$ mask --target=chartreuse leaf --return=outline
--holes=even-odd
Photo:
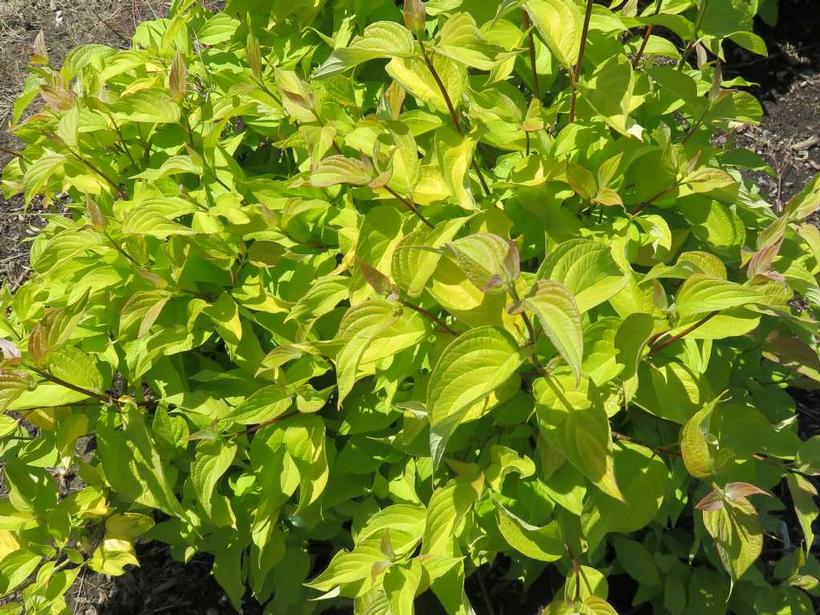
[[[814,524],[818,516],[818,508],[815,502],[818,495],[817,488],[806,478],[796,473],[789,473],[786,477],[789,490],[797,517],[805,539],[804,549],[807,553],[814,542],[815,535],[814,530]]]
[[[208,18],[197,31],[197,38],[203,45],[215,45],[230,40],[240,24],[238,20],[225,13],[216,13]]]
[[[309,582],[307,586],[322,592],[328,592],[338,587],[344,592],[344,587],[369,578],[374,574],[377,564],[389,562],[381,547],[381,537],[359,542],[352,551],[339,551],[322,573]]]
[[[578,567],[578,571],[577,576],[574,571],[567,578],[563,590],[564,596],[584,601],[594,597],[604,600],[608,593],[609,589],[607,581],[603,574],[594,568],[582,565]]]
[[[395,57],[387,65],[386,70],[389,76],[401,85],[406,91],[420,102],[430,106],[435,110],[442,113],[448,113],[448,106],[443,94],[431,72],[423,60],[415,56],[410,58]],[[456,109],[460,106],[463,93],[465,89],[466,71],[457,63],[446,57],[436,54],[430,59],[451,101]]]
[[[725,449],[720,451],[715,438],[710,431],[710,420],[719,400],[712,400],[692,416],[683,428],[681,436],[681,451],[687,471],[696,478],[707,479],[712,477],[723,468],[731,459],[731,451]]]
[[[142,89],[123,97],[115,103],[113,108],[121,119],[135,122],[156,123],[175,123],[179,121],[181,114],[179,105],[164,91],[153,89]]]
[[[539,268],[538,275],[539,279],[549,279],[560,283],[574,294],[578,310],[581,314],[606,301],[623,288],[628,279],[612,257],[610,248],[601,243],[584,239],[575,239],[561,243],[549,252]]]
[[[718,457],[715,445],[715,439],[710,430],[710,424],[713,413],[719,400],[714,400],[706,404],[685,422],[681,435],[681,449],[683,461],[688,472],[694,477],[704,479],[712,477],[717,470]]]
[[[15,432],[18,427],[18,423],[13,417],[5,415],[0,415],[0,437],[4,437],[9,435]]]
[[[504,292],[517,277],[519,273],[517,255],[517,250],[509,241],[490,233],[477,233],[448,243],[447,247],[466,276],[477,288],[487,293],[497,293]]]
[[[274,73],[277,88],[282,96],[282,105],[287,113],[296,121],[307,123],[317,122],[317,117],[314,110],[314,101],[313,94],[307,84],[293,71],[277,68]]]
[[[816,174],[808,184],[796,195],[789,200],[785,209],[784,216],[788,219],[794,221],[804,220],[820,208],[820,174]]]
[[[270,385],[256,391],[241,402],[228,414],[222,419],[242,425],[261,424],[275,419],[287,411],[292,403],[293,395],[279,385]]]
[[[32,381],[27,372],[6,370],[4,369],[0,371],[0,409],[5,410],[26,391],[31,388]]]
[[[340,326],[337,339],[342,345],[336,357],[339,398],[338,402],[340,406],[356,382],[359,365],[368,346],[380,335],[389,329],[399,318],[395,306],[385,301],[375,300],[360,305],[348,311]]]
[[[414,615],[414,600],[420,588],[424,572],[421,564],[415,559],[404,564],[392,566],[384,576],[384,586],[385,596],[389,601],[391,615]]]
[[[583,94],[580,99],[582,103],[591,107],[594,113],[603,118],[609,126],[623,134],[629,134],[631,123],[629,119],[633,86],[633,73],[631,64],[624,55],[615,55],[597,69],[583,86]]]
[[[515,515],[496,500],[496,520],[499,530],[506,541],[519,552],[528,557],[540,561],[550,562],[560,560],[565,554],[564,543],[558,523],[554,521],[545,527],[538,527],[527,523]]]
[[[623,496],[620,501],[606,496],[602,491],[590,490],[588,499],[585,503],[581,521],[585,536],[591,546],[598,544],[605,534],[612,532],[635,532],[648,525],[657,515],[666,497],[669,480],[669,470],[663,460],[646,447],[627,442],[620,442],[615,446],[613,461],[617,483]]]
[[[476,145],[476,140],[470,136],[463,136],[453,130],[444,130],[437,133],[436,150],[439,168],[445,184],[461,208],[470,211],[477,209],[469,171],[472,163]]]
[[[496,57],[500,49],[495,48],[483,39],[474,19],[469,13],[459,12],[445,21],[441,29],[435,51],[460,63],[482,70],[491,70],[496,64]]]
[[[25,549],[21,549],[10,554],[0,561],[0,593],[6,595],[12,592],[20,586],[36,569],[42,560],[43,556]]]
[[[127,335],[132,335],[136,332],[135,337],[143,337],[148,333],[171,297],[168,292],[161,290],[143,291],[134,294],[123,307],[120,316],[118,333],[121,337]]]
[[[124,567],[130,565],[139,565],[133,541],[154,526],[154,521],[149,517],[136,513],[126,513],[109,516],[105,523],[105,536],[102,543],[95,551],[89,562],[89,566],[97,572],[112,576],[120,576],[125,572]]]
[[[483,488],[480,480],[473,482],[463,476],[450,481],[445,485],[435,490],[430,499],[427,509],[427,515],[421,550],[422,554],[448,557],[459,555],[455,540],[458,527],[462,520],[480,495]]]
[[[542,430],[550,444],[556,448],[588,479],[604,493],[617,500],[624,500],[616,479],[612,439],[607,414],[595,388],[588,379],[582,379],[577,387],[567,378],[551,377],[538,379],[535,384],[536,407]]]
[[[763,545],[763,533],[758,514],[753,505],[744,497],[724,498],[723,506],[716,510],[703,512],[703,520],[705,528],[715,541],[715,545],[722,562],[734,582],[741,578],[761,554]]]
[[[523,478],[531,476],[535,473],[535,466],[532,460],[527,457],[520,457],[514,450],[504,446],[496,445],[490,448],[490,456],[491,462],[485,472],[485,476],[490,487],[497,492],[501,493],[504,480],[507,475],[511,473],[517,473]]]
[[[422,538],[426,523],[427,513],[423,506],[412,504],[395,504],[382,509],[371,516],[365,525],[355,536],[357,541],[364,540],[373,537],[380,537],[386,532],[389,536],[391,547],[395,554],[402,556],[413,550]]]
[[[325,62],[314,72],[314,77],[319,78],[326,77],[346,70],[366,61],[379,58],[412,57],[414,52],[414,43],[412,35],[406,28],[396,22],[380,21],[366,27],[362,35],[354,38],[348,47],[337,48]]]
[[[437,250],[450,242],[469,218],[463,217],[437,224],[433,229],[423,227],[405,236],[393,254],[391,273],[396,283],[411,297],[417,297],[422,294],[430,278],[434,273],[443,255]]]
[[[526,0],[525,7],[532,21],[539,33],[559,62],[568,68],[574,67],[578,59],[581,42],[581,33],[583,16],[577,3],[572,0]]]
[[[73,346],[64,346],[52,352],[49,356],[48,368],[52,375],[70,384],[101,394],[104,388],[104,378],[92,357]]]
[[[679,315],[684,322],[705,314],[763,302],[763,298],[759,292],[753,288],[729,281],[717,279],[705,274],[693,274],[683,283],[676,296],[676,307]]]
[[[417,144],[410,129],[405,125],[396,123],[391,125],[391,131],[389,135],[384,135],[377,140],[374,150],[374,158],[379,161],[379,168],[384,169],[385,148],[389,156],[389,160],[386,166],[390,174],[388,185],[392,190],[402,195],[411,195],[421,179],[421,161],[419,157]]]
[[[285,429],[279,430],[282,440],[285,444],[289,454],[298,469],[299,477],[300,492],[298,514],[319,498],[327,486],[329,475],[326,440],[325,425],[319,417],[301,415],[291,418]],[[274,441],[280,436],[276,435]]]
[[[474,419],[487,412],[492,406],[492,395],[515,374],[522,362],[523,358],[515,341],[508,333],[495,327],[486,326],[471,329],[452,342],[441,355],[433,368],[427,388],[427,407],[430,417],[431,445],[434,467],[438,466],[446,449],[447,443],[458,426],[469,416]]]
[[[544,615],[575,615],[579,614],[590,615],[618,615],[616,610],[604,599],[594,595],[588,597],[581,602],[577,602],[567,599],[557,600],[553,602],[543,611]]]
[[[365,162],[340,155],[335,155],[324,159],[320,162],[317,168],[310,173],[310,185],[319,188],[332,186],[340,184],[346,184],[356,186],[363,186],[369,183],[373,177],[373,171],[371,166]]]
[[[580,379],[583,353],[583,334],[580,315],[573,294],[560,283],[549,280],[539,280],[528,296],[524,297],[515,311],[527,311],[536,315],[541,326],[553,344],[574,371],[576,379]]]
[[[227,444],[219,440],[205,440],[197,446],[197,452],[191,467],[191,480],[200,503],[208,515],[212,515],[212,501],[217,483],[231,465],[237,452],[237,446],[233,444]]]

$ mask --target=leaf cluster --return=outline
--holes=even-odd
[[[509,562],[508,578],[530,585],[561,577],[546,613],[615,613],[607,579],[631,577],[636,590],[626,598],[659,614],[810,613],[820,568],[813,553],[820,439],[801,440],[793,391],[819,386],[820,231],[807,220],[820,206],[820,177],[775,213],[743,171],[771,171],[757,155],[734,144],[738,128],[759,122],[762,112],[743,79],[724,80],[720,66],[727,40],[762,54],[766,45],[752,31],[756,0],[667,0],[597,4],[572,0],[407,0],[228,1],[224,13],[211,13],[194,0],[175,0],[170,17],[140,24],[127,51],[92,44],[72,50],[61,69],[51,68],[42,39],[12,120],[25,149],[3,170],[3,190],[60,204],[69,215],[52,217],[31,245],[32,275],[21,287],[0,292],[0,461],[0,594],[16,597],[1,613],[67,614],[64,595],[84,568],[115,576],[136,564],[135,540],[162,541],[183,561],[203,552],[214,557],[213,573],[237,609],[253,597],[270,614],[309,614],[352,601],[356,613],[404,615],[428,589],[451,615],[474,613],[464,579],[502,556]],[[799,534],[783,524],[796,517]]]

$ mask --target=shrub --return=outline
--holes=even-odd
[[[611,613],[607,577],[620,584],[610,601],[651,603],[655,613],[810,613],[819,565],[811,554],[819,438],[801,441],[790,387],[817,387],[818,229],[805,221],[820,203],[817,177],[777,215],[741,172],[768,168],[757,155],[733,145],[736,128],[760,121],[761,109],[740,78],[723,81],[720,58],[726,38],[760,53],[765,45],[750,30],[756,2],[657,2],[638,12],[636,1],[617,9],[566,0],[436,0],[399,7],[392,1],[229,1],[225,12],[213,14],[189,0],[176,1],[170,17],[141,24],[128,51],[92,44],[72,51],[59,71],[50,67],[41,40],[12,121],[26,148],[4,169],[4,189],[60,204],[70,215],[52,216],[31,247],[32,276],[19,290],[2,290],[2,455],[6,493],[0,502],[0,590],[18,597],[3,613],[66,613],[63,595],[84,567],[113,576],[136,564],[135,540],[162,541],[183,561],[200,552],[213,555],[213,573],[237,609],[251,595],[271,613],[311,613],[353,598],[357,613],[411,613],[414,597],[430,588],[449,614],[473,612],[463,582],[481,566],[506,557],[510,577],[531,586],[546,569],[563,576],[548,613]],[[45,104],[23,122],[24,111],[39,98]]]

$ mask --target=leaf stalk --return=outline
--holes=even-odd
[[[572,90],[569,117],[569,123],[575,122],[578,90],[578,82],[582,73],[582,68],[592,11],[594,0],[587,0],[578,58],[574,69],[571,73]]]

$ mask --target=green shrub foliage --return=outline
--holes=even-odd
[[[769,169],[757,155],[734,145],[737,128],[760,121],[761,109],[741,78],[723,79],[720,62],[726,40],[763,54],[766,46],[751,30],[758,2],[675,0],[607,6],[572,0],[415,0],[403,8],[391,0],[229,0],[224,13],[212,13],[192,0],[177,0],[170,17],[140,24],[128,51],[93,44],[73,50],[57,71],[39,40],[25,90],[13,111],[14,132],[26,145],[4,170],[4,190],[63,206],[31,244],[31,277],[18,288],[3,287],[0,449],[4,470],[0,517],[0,591],[16,599],[0,613],[66,614],[64,594],[84,568],[115,576],[136,563],[135,540],[164,541],[180,560],[211,553],[214,575],[238,610],[252,595],[270,615],[312,613],[353,601],[357,613],[404,615],[429,588],[448,614],[473,613],[464,579],[504,555],[510,577],[529,585],[561,576],[547,613],[613,613],[616,589],[658,613],[809,613],[819,565],[811,553],[820,439],[800,440],[793,391],[820,383],[816,342],[820,232],[806,220],[820,204],[818,178],[776,213],[741,172]]]

